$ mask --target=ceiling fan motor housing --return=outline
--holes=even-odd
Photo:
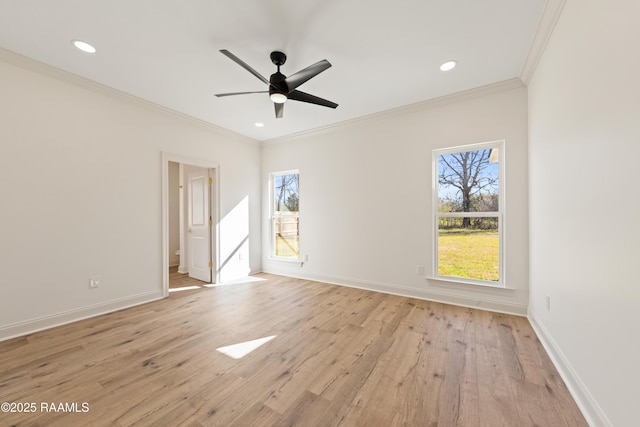
[[[279,71],[271,75],[270,79],[269,94],[277,93],[281,93],[287,95],[289,92],[287,85],[285,81],[286,77]]]
[[[286,96],[289,92],[288,88],[285,81],[286,78],[287,77],[280,72],[280,67],[285,63],[287,58],[285,53],[278,51],[274,51],[270,53],[270,58],[273,64],[277,66],[278,68],[277,72],[271,75],[270,79],[269,94],[280,93]]]

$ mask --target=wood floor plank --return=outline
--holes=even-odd
[[[330,402],[308,391],[303,391],[290,406],[290,408],[280,417],[275,425],[290,426],[318,426],[322,424],[316,424],[316,420],[320,419],[326,412],[330,410]]]
[[[463,330],[456,339],[456,344],[459,340],[465,343],[464,364],[463,362],[460,389],[460,393],[461,399],[459,415],[460,425],[471,426],[479,426],[479,388],[476,357],[477,351],[475,337],[475,331],[476,331],[473,311],[467,310],[466,322]]]
[[[494,347],[487,347],[478,344],[477,348],[479,412],[480,425],[489,427],[498,426],[502,426],[523,425],[518,414],[517,403],[511,388],[511,384],[507,373],[503,368],[503,364],[498,348]]]
[[[281,420],[282,415],[265,405],[261,402],[257,402],[241,415],[235,419],[235,421],[228,427],[244,427],[248,426],[257,427],[267,427],[276,425]],[[296,424],[288,424],[292,426]]]
[[[514,426],[546,425],[579,427],[587,425],[526,318],[513,316],[261,273],[243,282],[225,286],[208,285],[178,273],[170,270],[171,293],[166,299],[24,336],[0,343],[0,401],[31,402],[88,402],[90,410],[85,413],[45,412],[0,414],[0,425],[33,426],[133,426],[166,425],[198,427],[209,426]],[[223,353],[224,346],[245,346],[263,338],[271,338],[242,354]]]
[[[442,393],[446,398],[440,400],[439,415],[439,425],[472,425],[477,422],[477,396],[474,396],[472,387],[468,387],[471,380],[476,380],[475,370],[469,357],[469,344],[465,341],[463,331],[451,328],[446,371],[442,388]]]
[[[524,380],[525,378],[521,360],[520,361],[521,356],[517,351],[513,328],[505,315],[497,314],[496,313],[495,318],[498,324],[495,328],[497,332],[501,359],[508,372],[509,377],[516,380]]]
[[[411,309],[411,305],[407,302],[394,296],[389,296],[389,304],[382,304],[386,309],[391,309],[382,315],[375,316],[377,321],[373,321],[373,331],[377,331],[377,336],[363,352],[359,353],[359,357],[348,371],[350,380],[338,390],[326,412],[318,421],[320,425],[354,425],[358,423],[357,419],[366,414],[363,409],[370,400],[371,395],[387,369],[389,357],[384,355],[389,350],[396,338],[395,334],[404,318]],[[384,312],[380,309],[379,314]]]
[[[297,399],[301,395],[305,393],[314,378],[314,373],[321,369],[329,363],[329,359],[333,357],[330,343],[333,338],[332,334],[320,331],[317,331],[312,340],[307,341],[303,351],[297,354],[295,358],[291,358],[285,366],[286,370],[282,372],[281,377],[276,385],[273,387],[268,399],[264,404],[281,413],[286,412]]]
[[[437,407],[426,408],[434,403],[424,398],[424,382],[428,381],[426,369],[428,353],[425,349],[426,343],[426,337],[421,334],[410,332],[401,335],[395,340],[387,353],[381,360],[384,365],[384,374],[367,400],[361,420],[366,425],[373,425],[378,422],[382,425],[427,425],[431,421],[436,421],[436,416],[431,420],[424,419],[424,415],[431,413],[437,413]],[[420,419],[416,419],[415,414],[420,414]]]

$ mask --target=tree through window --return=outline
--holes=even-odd
[[[276,173],[271,175],[272,191],[272,256],[280,258],[299,259],[299,173],[296,171]]]
[[[437,277],[451,277],[502,285],[502,226],[503,218],[501,197],[502,181],[502,160],[503,142],[495,142],[451,149],[434,151],[435,189],[434,199],[436,244],[435,257],[435,273]]]

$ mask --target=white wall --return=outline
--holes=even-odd
[[[263,219],[263,271],[372,289],[524,314],[528,303],[527,140],[526,89],[522,83],[511,81],[447,98],[409,107],[317,131],[266,143],[262,149]],[[425,265],[429,275],[432,269],[432,221],[431,198],[433,149],[491,141],[506,139],[506,173],[507,249],[506,280],[511,290],[431,282],[416,274],[416,265]],[[269,259],[269,202],[267,192],[269,172],[300,169],[300,211],[301,253],[308,254],[309,260],[302,265]]]
[[[640,199],[637,189],[640,152],[640,57],[638,53],[640,4],[637,0],[601,1],[568,0],[529,87],[530,165],[530,255],[531,285],[530,318],[547,345],[593,425],[636,426],[640,417],[637,386],[640,382],[640,335],[637,328],[640,323],[640,291],[637,268],[640,257]],[[545,295],[551,296],[551,310],[546,310]]]
[[[0,190],[2,207],[0,211],[0,269],[2,273],[0,307],[0,339],[37,329],[160,297],[162,293],[162,242],[161,205],[162,151],[220,164],[220,213],[223,220],[241,204],[247,207],[248,247],[251,269],[260,270],[260,203],[259,146],[251,140],[207,125],[4,51],[0,51]],[[89,290],[88,277],[100,276],[100,288]],[[234,231],[223,227],[220,232],[225,238],[234,236]]]

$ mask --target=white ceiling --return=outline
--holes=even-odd
[[[0,0],[0,47],[9,50],[224,128],[262,141],[321,127],[519,76],[545,6],[545,0],[131,0]],[[220,53],[219,49],[228,49],[268,79],[275,69],[269,58],[271,50],[283,50],[289,58],[281,70],[287,76],[324,58],[334,66],[302,85],[298,89],[340,104],[337,109],[291,101],[285,104],[283,119],[275,119],[273,106],[266,93],[219,98],[214,93],[267,90],[265,84]],[[72,38],[91,42],[97,49],[96,54],[83,54],[71,45]],[[439,70],[439,64],[450,59],[458,60],[458,67],[446,73]],[[263,128],[254,127],[254,122],[264,122]]]

